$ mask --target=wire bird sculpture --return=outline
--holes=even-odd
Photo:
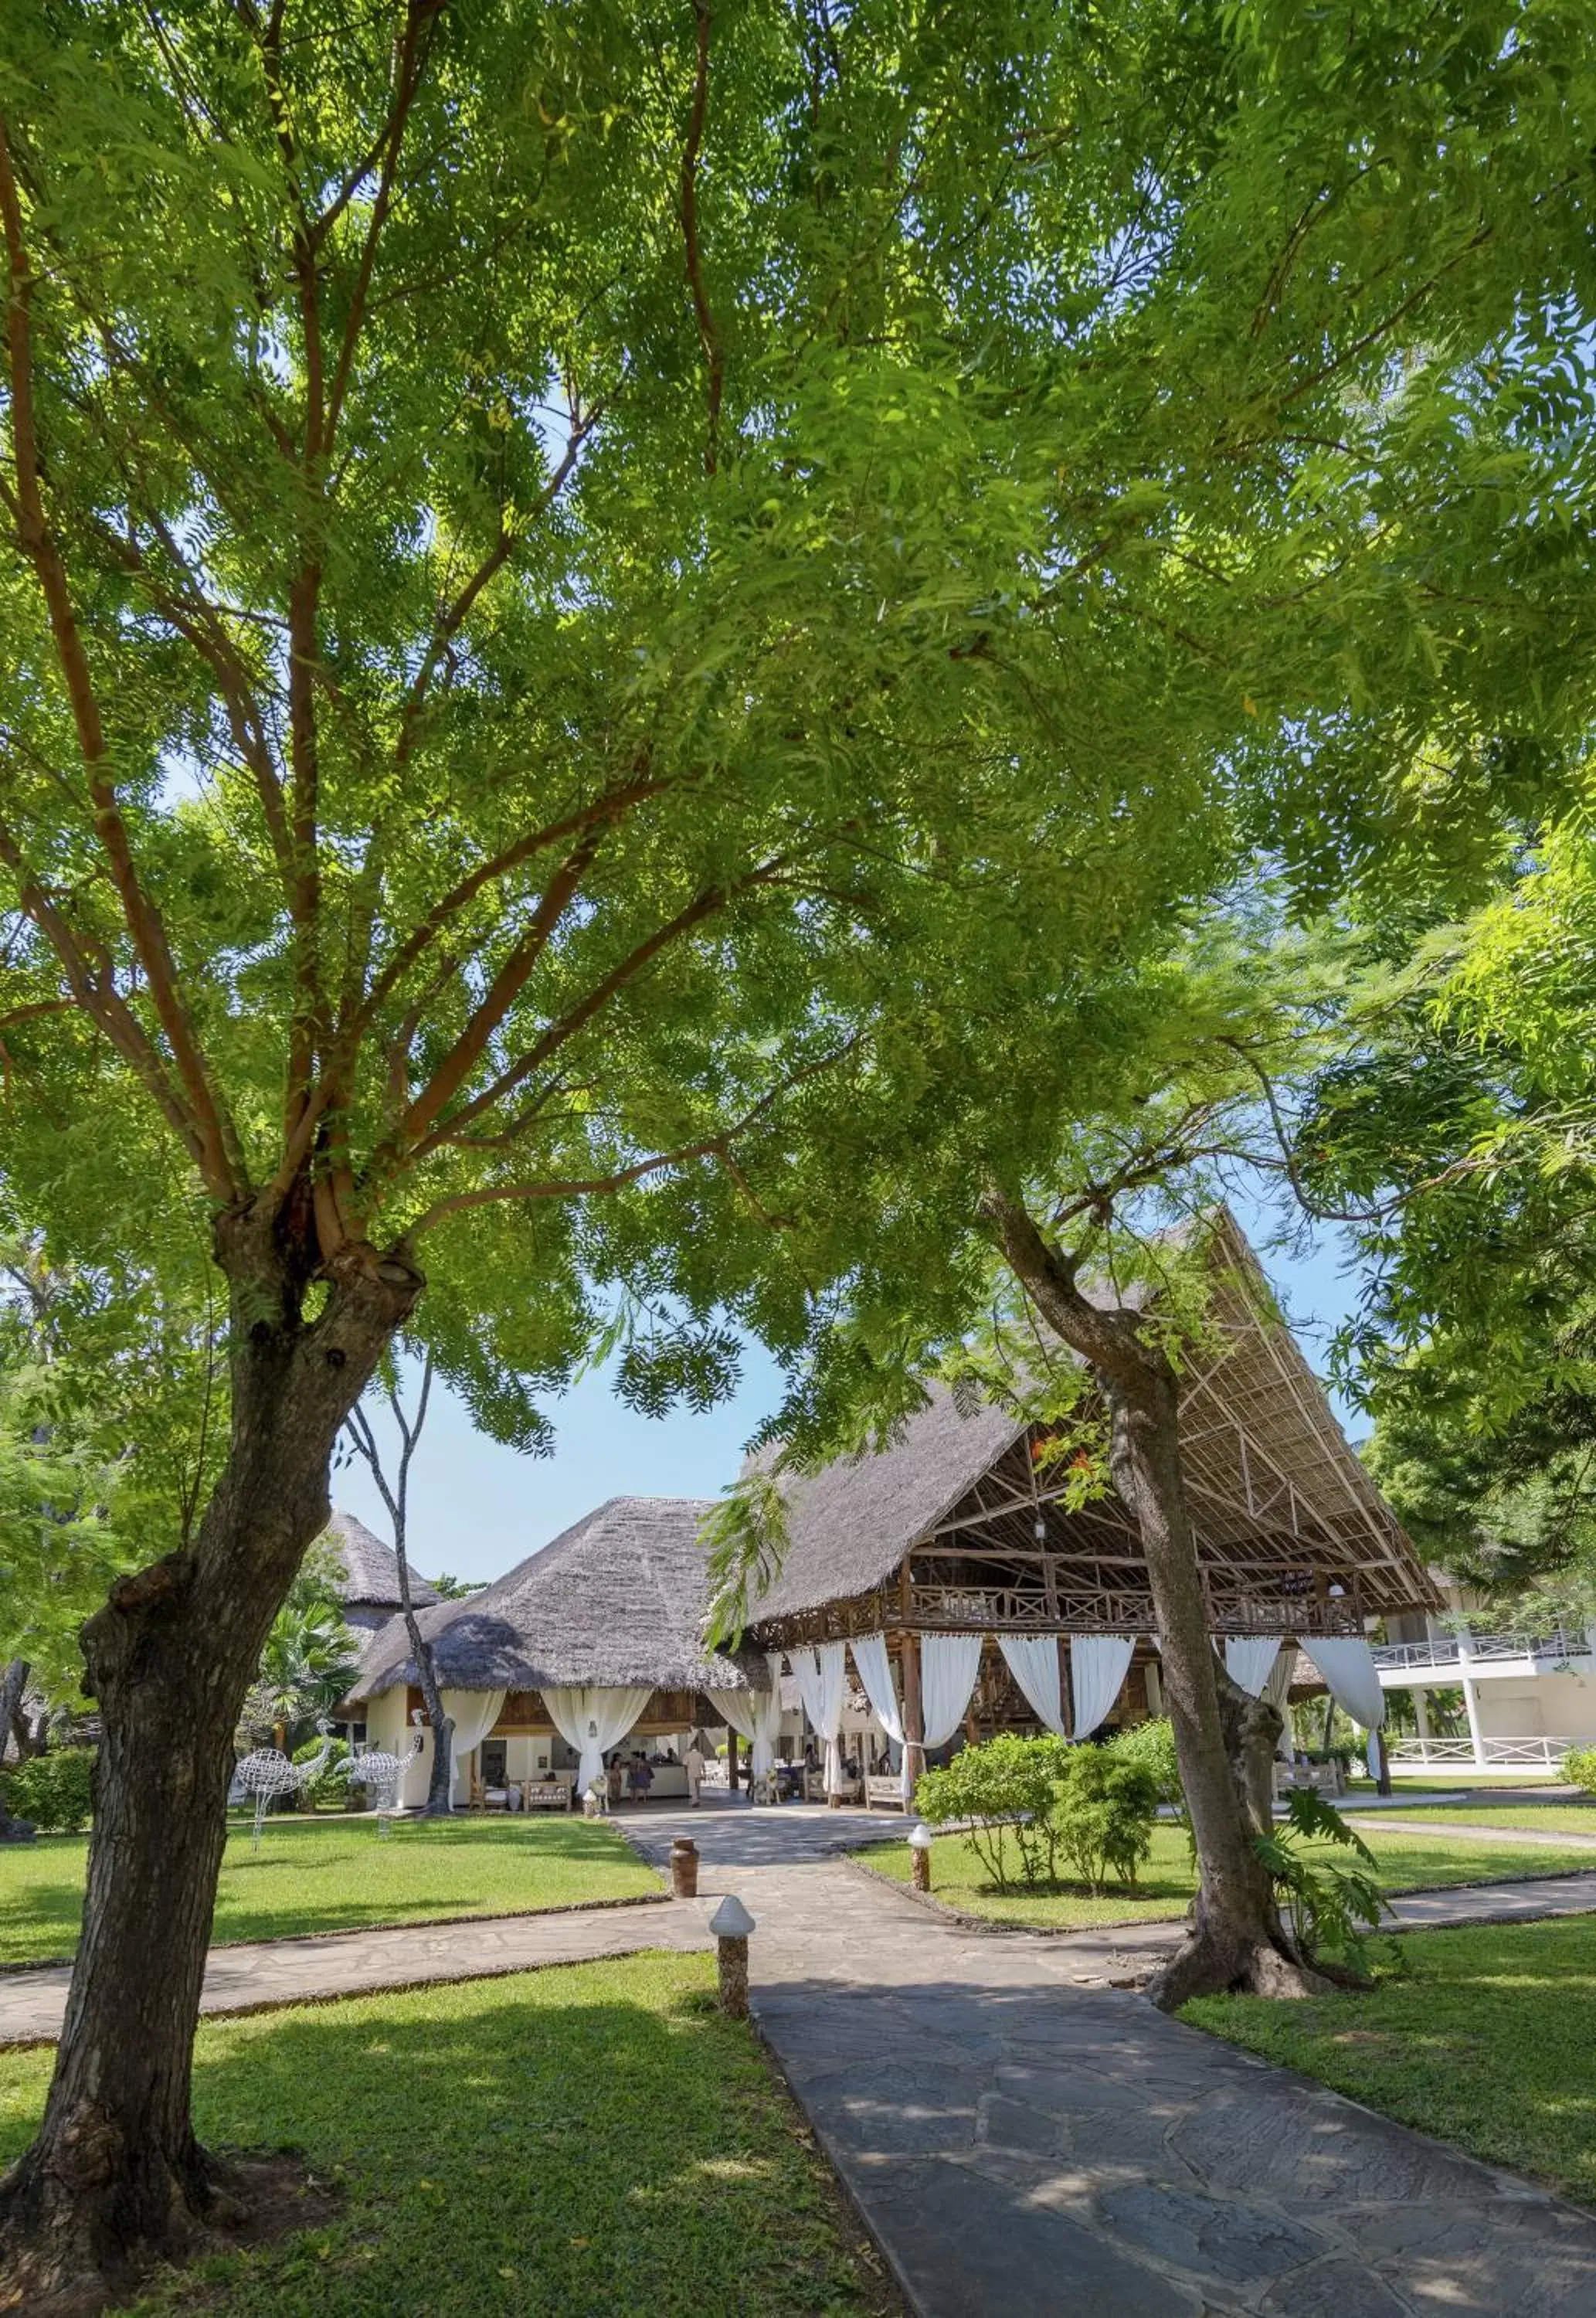
[[[273,1798],[307,1789],[320,1775],[331,1754],[333,1739],[326,1734],[320,1752],[307,1764],[296,1764],[284,1754],[273,1748],[260,1749],[240,1759],[235,1767],[234,1784],[256,1798],[252,1849],[258,1852],[263,1821]]]
[[[395,1808],[399,1782],[407,1765],[421,1753],[425,1741],[425,1731],[417,1728],[408,1750],[401,1756],[383,1750],[370,1749],[351,1759],[346,1769],[350,1783],[359,1783],[374,1792],[373,1803],[379,1816],[379,1832],[385,1835],[390,1831],[387,1816]]]

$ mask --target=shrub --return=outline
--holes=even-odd
[[[1367,1972],[1366,1931],[1377,1927],[1387,1903],[1370,1871],[1376,1864],[1373,1853],[1338,1810],[1313,1790],[1293,1790],[1287,1797],[1287,1820],[1283,1828],[1254,1837],[1254,1846],[1270,1873],[1277,1903],[1301,1955],[1309,1963],[1331,1956],[1358,1974]]]
[[[77,1833],[88,1823],[92,1808],[92,1774],[95,1750],[83,1747],[52,1750],[12,1767],[4,1774],[6,1807],[11,1813],[33,1824],[41,1832]]]
[[[1572,1747],[1565,1752],[1562,1759],[1562,1774],[1565,1780],[1580,1787],[1589,1793],[1596,1794],[1596,1746]]]
[[[1108,1747],[1082,1745],[1068,1748],[1056,1784],[1052,1815],[1057,1849],[1094,1893],[1100,1893],[1109,1874],[1134,1889],[1137,1867],[1148,1856],[1161,1790],[1149,1765]]]
[[[351,1750],[346,1740],[335,1738],[327,1766],[312,1784],[300,1792],[298,1808],[311,1810],[326,1807],[342,1807],[348,1803],[347,1765]],[[292,1758],[297,1765],[310,1762],[319,1754],[324,1741],[319,1735],[297,1748]]]
[[[933,1826],[964,1819],[971,1822],[964,1839],[1000,1891],[1011,1889],[1007,1834],[1012,1837],[1024,1882],[1032,1886],[1053,1874],[1057,1841],[1051,1817],[1055,1786],[1072,1749],[1052,1734],[1028,1738],[1008,1734],[961,1751],[947,1766],[925,1772],[916,1789],[915,1804],[923,1818]]]
[[[1172,1808],[1184,1824],[1187,1815],[1172,1723],[1167,1717],[1145,1721],[1122,1730],[1109,1741],[1108,1751],[1116,1760],[1134,1762],[1151,1773],[1157,1785],[1159,1804]]]

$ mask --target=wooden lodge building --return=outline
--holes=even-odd
[[[1071,1737],[1161,1711],[1153,1604],[1134,1519],[1113,1493],[1071,1505],[1071,1478],[1041,1430],[991,1402],[966,1412],[939,1386],[891,1445],[786,1484],[788,1546],[736,1653],[708,1650],[702,1500],[613,1498],[479,1595],[423,1613],[456,1730],[457,1801],[482,1783],[530,1799],[587,1785],[603,1752],[728,1726],[749,1744],[757,1777],[812,1730],[824,1753],[828,1789],[852,1792],[851,1767],[879,1770],[883,1799],[913,1776],[927,1756],[1001,1729],[1050,1727]],[[1385,1711],[1366,1636],[1377,1620],[1436,1604],[1434,1589],[1400,1525],[1345,1439],[1323,1388],[1278,1316],[1250,1246],[1226,1214],[1209,1241],[1215,1276],[1208,1355],[1188,1370],[1180,1406],[1184,1469],[1212,1634],[1238,1681],[1282,1697],[1298,1645],[1357,1722],[1373,1728]],[[401,1622],[392,1621],[369,1644],[351,1699],[363,1701],[371,1743],[399,1751],[422,1703]],[[406,1802],[426,1794],[430,1734],[401,1791]]]

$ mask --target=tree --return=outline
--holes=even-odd
[[[974,1118],[1000,1093],[988,1029],[1062,976],[1087,1050],[1137,943],[1269,832],[1314,875],[1377,826],[1444,842],[1460,795],[1496,777],[1463,750],[1444,800],[1370,755],[1381,710],[1432,657],[1484,650],[1521,686],[1520,662],[1467,590],[1432,591],[1408,517],[1462,531],[1511,470],[1532,498],[1567,428],[1522,412],[1509,447],[1489,406],[1545,349],[1531,316],[1587,278],[1579,27],[1459,4],[1422,47],[1398,10],[1303,30],[1289,8],[1194,20],[1125,0],[1087,14],[582,6],[574,13],[415,0],[327,18],[309,0],[107,12],[85,0],[18,0],[0,26],[0,215],[7,257],[0,859],[7,883],[6,1074],[26,1094],[5,1158],[21,1204],[76,1261],[121,1253],[201,1203],[226,1298],[229,1430],[213,1486],[173,1550],[118,1581],[83,1640],[104,1725],[84,1943],[41,2136],[0,2196],[39,2279],[122,2274],[202,2226],[220,2181],[189,2124],[189,2060],[236,1712],[298,1559],[326,1522],[332,1444],[397,1331],[414,1326],[485,1424],[525,1445],[542,1437],[534,1393],[581,1359],[619,1301],[633,1327],[623,1378],[642,1404],[723,1388],[745,1326],[835,1396],[850,1379],[823,1351],[826,1323],[865,1261],[906,1277],[939,1221],[915,1214],[917,1149],[955,1100]],[[1234,787],[1252,723],[1269,759],[1239,831]],[[1297,746],[1308,718],[1341,750],[1321,792]],[[1045,1092],[1069,1047],[1023,1057]]]
[[[313,1552],[302,1566],[272,1625],[240,1716],[240,1729],[252,1746],[269,1742],[288,1752],[311,1734],[351,1685],[359,1658],[358,1640],[345,1621],[331,1557]]]
[[[367,1465],[389,1513],[399,1578],[401,1609],[428,1721],[435,1738],[426,1815],[444,1818],[453,1813],[453,1719],[444,1709],[430,1641],[423,1632],[412,1602],[408,1552],[408,1487],[410,1466],[426,1416],[434,1370],[430,1352],[422,1358],[420,1382],[413,1417],[406,1415],[396,1375],[390,1371],[382,1379],[383,1393],[399,1437],[399,1451],[391,1484],[368,1412],[359,1404],[350,1414],[346,1429],[354,1449]]]

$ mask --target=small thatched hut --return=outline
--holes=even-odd
[[[456,1800],[469,1799],[472,1753],[480,1750],[478,1774],[489,1787],[514,1787],[542,1779],[583,1788],[598,1767],[592,1759],[627,1739],[673,1738],[726,1717],[726,1702],[769,1685],[764,1661],[708,1650],[704,1644],[704,1554],[697,1538],[704,1501],[624,1496],[611,1498],[478,1595],[426,1610],[418,1622],[431,1645],[444,1703],[455,1722]],[[395,1618],[369,1644],[351,1698],[363,1700],[369,1743],[402,1754],[407,1727],[423,1704],[403,1622]],[[407,1769],[401,1799],[418,1801],[427,1790],[431,1732],[422,1753]]]
[[[345,1573],[338,1588],[345,1623],[355,1629],[372,1633],[387,1623],[401,1605],[397,1557],[356,1515],[335,1510],[320,1544],[328,1550]],[[439,1597],[428,1581],[413,1569],[408,1573],[412,1604],[417,1608],[435,1604]]]

